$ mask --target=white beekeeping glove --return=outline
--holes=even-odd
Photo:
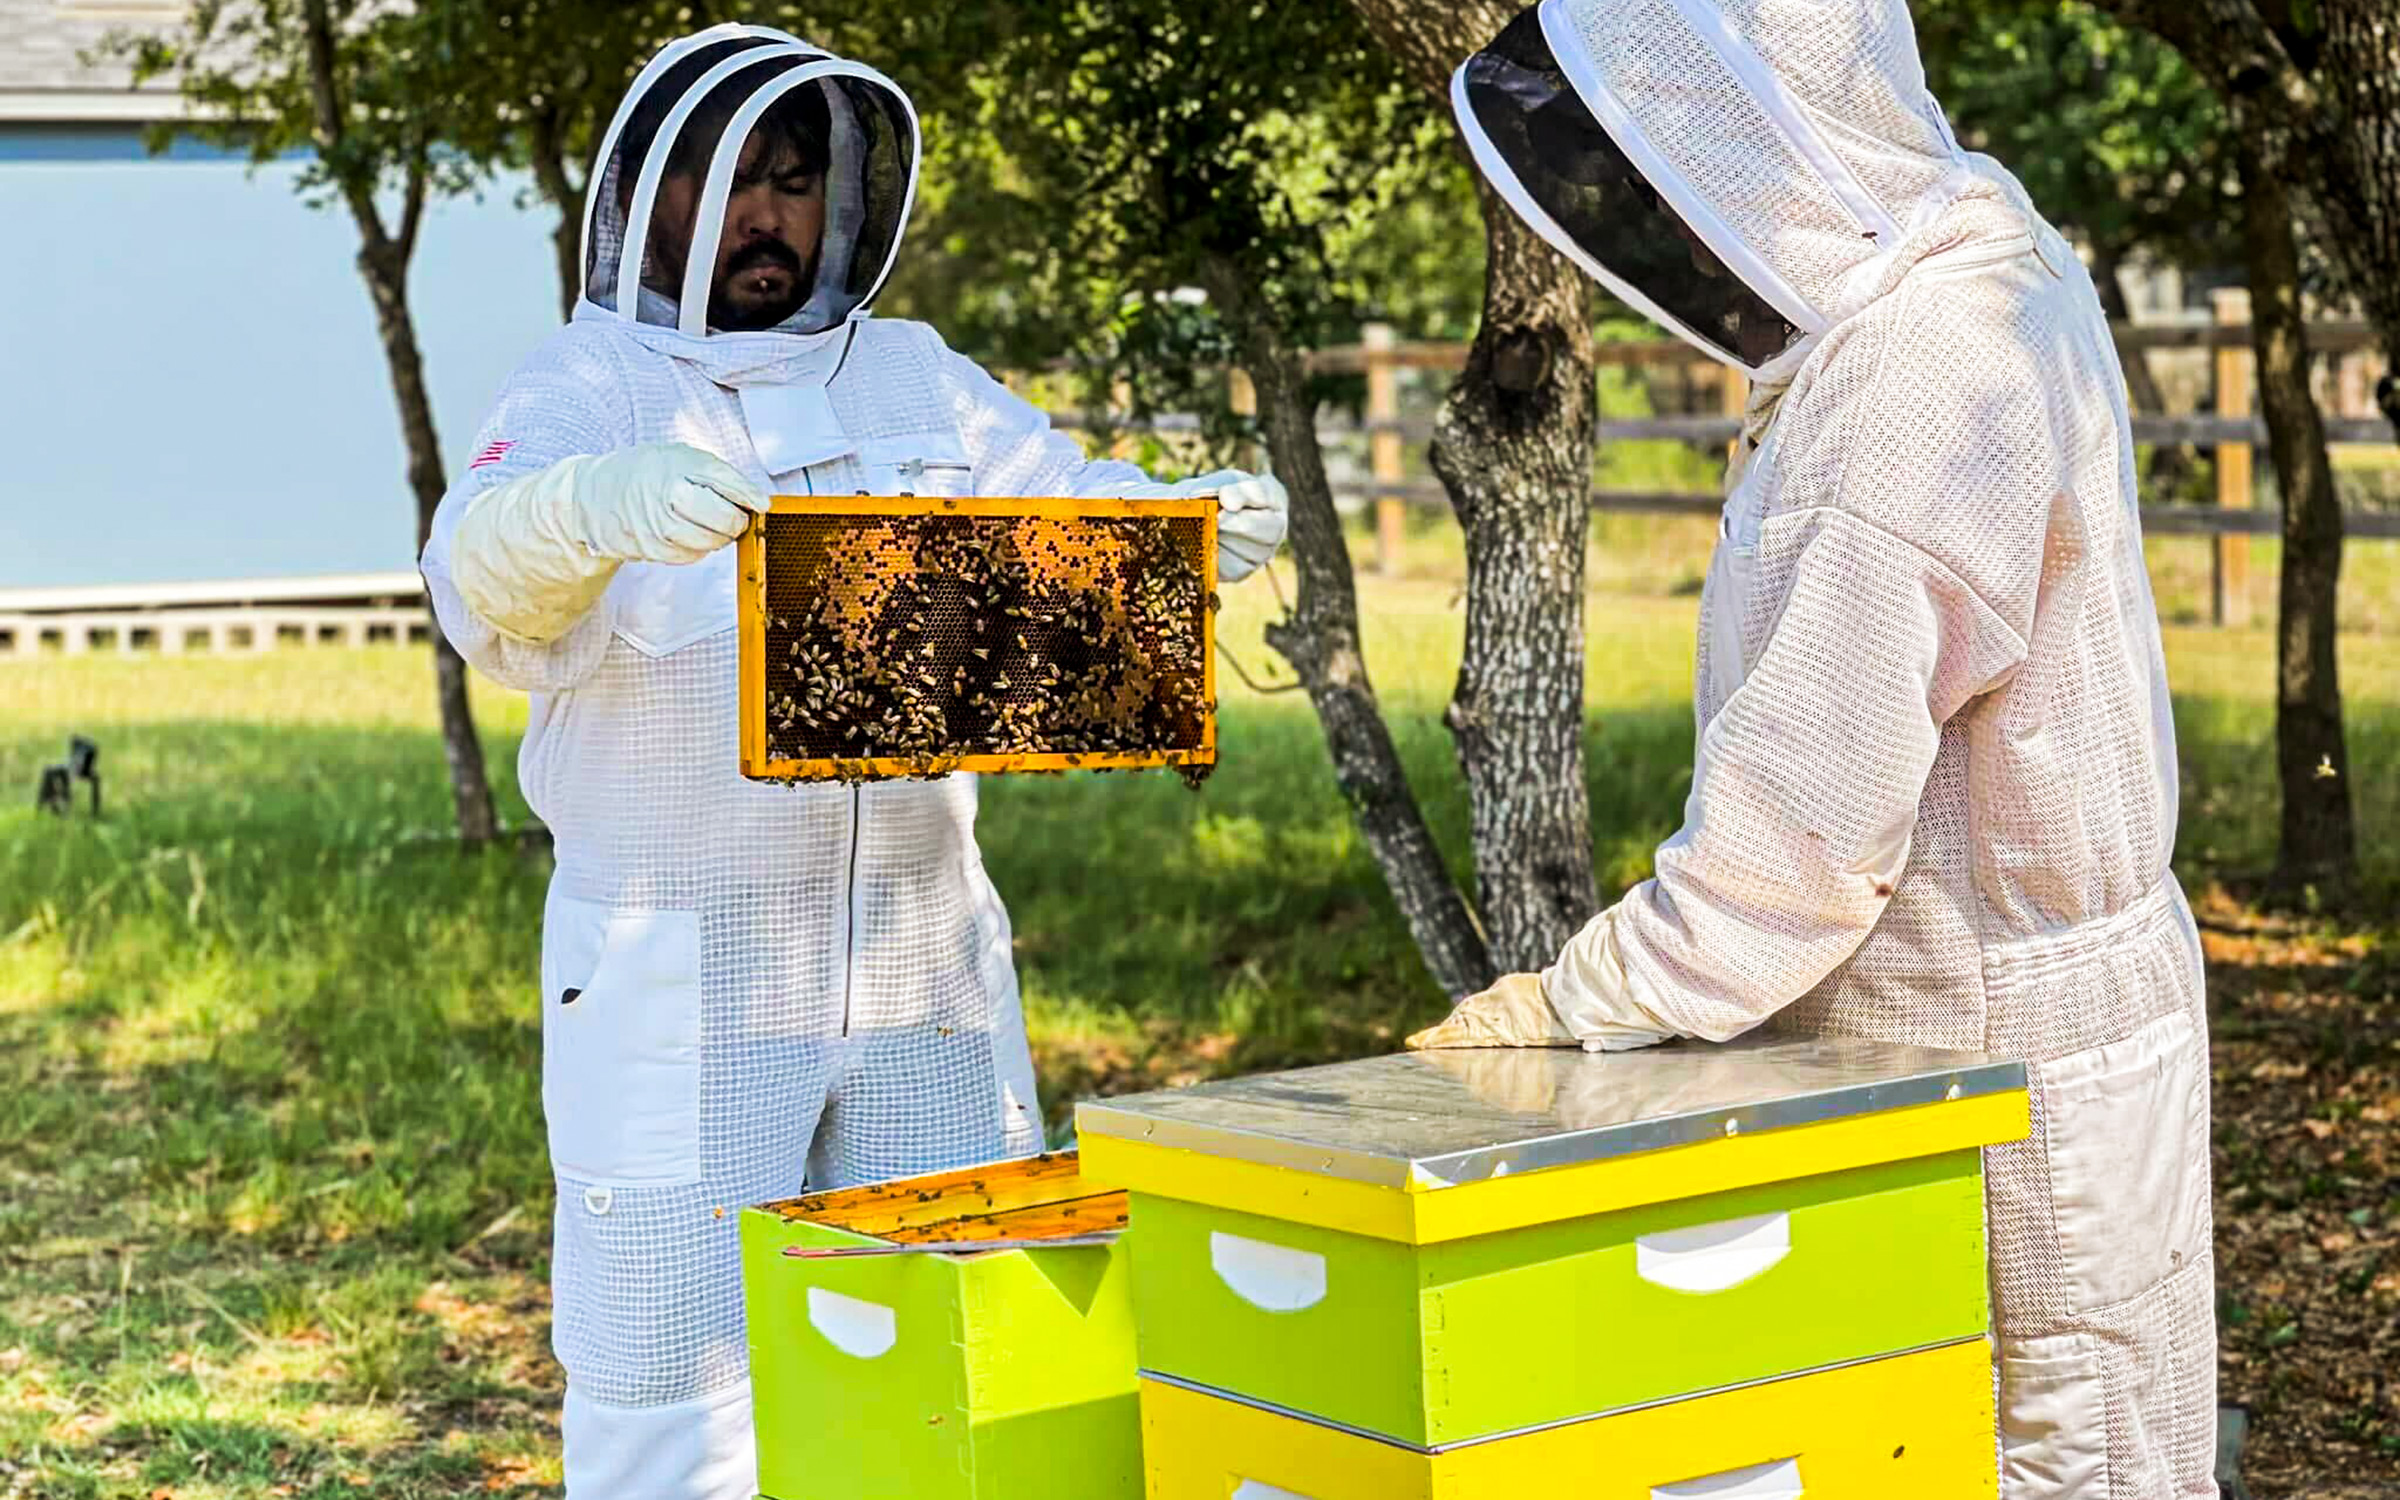
[[[454,584],[470,609],[508,637],[538,645],[561,635],[595,603],[623,562],[681,564],[696,561],[740,536],[752,514],[766,511],[769,499],[737,469],[712,455],[684,444],[656,443],[595,455],[571,457],[476,495],[461,515],[452,550]]]
[[[1409,1037],[1405,1044],[1412,1050],[1494,1047],[1581,1047],[1588,1051],[1622,1051],[1653,1045],[1679,1034],[1631,997],[1615,947],[1613,910],[1601,914],[1570,942],[1558,963],[1545,974],[1521,973],[1506,975],[1482,993],[1463,999],[1445,1021]]]
[[[1288,525],[1288,492],[1272,475],[1230,475],[1213,476],[1232,480],[1214,489],[1219,501],[1218,530],[1218,570],[1220,581],[1235,582],[1267,564],[1285,539]]]
[[[1564,1024],[1543,993],[1539,974],[1516,973],[1503,976],[1485,991],[1461,1001],[1443,1022],[1407,1037],[1406,1046],[1412,1050],[1501,1047],[1574,1047],[1580,1041]]]

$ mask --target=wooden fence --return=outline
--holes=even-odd
[[[2146,533],[2213,536],[2212,611],[2218,624],[2247,623],[2250,537],[2281,532],[2280,513],[2257,507],[2254,453],[2268,441],[2264,421],[2254,412],[2248,293],[2235,289],[2214,293],[2213,321],[2169,324],[2117,323],[2113,329],[2121,358],[2129,363],[2151,350],[2210,350],[2208,415],[2134,414],[2132,426],[2138,444],[2192,444],[2215,451],[2216,502],[2214,506],[2145,504],[2142,511]],[[1466,363],[1467,344],[1399,341],[1388,326],[1369,325],[1360,344],[1318,350],[1307,361],[1312,371],[1366,375],[1364,421],[1336,418],[1319,422],[1319,440],[1332,445],[1365,436],[1369,460],[1360,482],[1336,483],[1337,501],[1374,510],[1379,568],[1390,574],[1402,566],[1407,510],[1448,504],[1438,481],[1409,477],[1405,449],[1431,440],[1431,418],[1402,416],[1400,374],[1408,370],[1456,371]],[[1600,363],[1625,367],[1682,369],[1716,393],[1716,412],[1600,421],[1599,441],[1668,440],[1715,447],[1737,438],[1745,395],[1741,378],[1674,338],[1599,345]],[[2393,442],[2391,426],[2374,410],[2370,394],[2382,369],[2381,349],[2369,325],[2355,320],[2311,324],[2311,349],[2326,362],[2319,384],[2329,443],[2383,447]],[[1636,513],[1714,515],[1720,506],[1716,494],[1600,490],[1591,497],[1596,510]],[[1057,425],[1078,430],[1196,432],[1201,424],[1193,413],[1167,413],[1137,423],[1119,413],[1059,413]],[[2347,511],[2347,535],[2360,538],[2400,539],[2400,511]],[[1230,375],[1229,402],[1236,412],[1255,414],[1255,395],[1238,371]]]

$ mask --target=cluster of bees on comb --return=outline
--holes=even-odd
[[[1207,702],[1202,643],[1217,602],[1199,549],[1200,522],[1188,517],[837,516],[791,515],[770,521],[767,539],[768,754],[773,761],[832,762],[838,780],[867,780],[864,762],[911,762],[911,774],[937,774],[961,757],[1049,754],[1076,757],[1197,748]],[[1203,764],[1176,767],[1195,787],[1210,769]]]

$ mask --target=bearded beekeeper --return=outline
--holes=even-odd
[[[1753,382],[1734,474],[1699,611],[1696,764],[1681,829],[1656,852],[1655,875],[1591,922],[1545,972],[1507,976],[1411,1045],[1636,1047],[1674,1036],[1720,1042],[1761,1026],[2010,1055],[2031,1061],[2032,1138],[1987,1152],[1987,1211],[1999,1365],[2004,1495],[2105,1500],[2213,1496],[2215,1358],[2207,1044],[2197,928],[2169,865],[2177,818],[2177,759],[2154,605],[2144,564],[2123,380],[2096,291],[2071,250],[1998,163],[1962,152],[1927,89],[1902,0],[1544,0],[1456,73],[1452,101],[1481,169],[1521,217],[1612,293]]]
[[[971,779],[789,789],[751,784],[737,773],[735,538],[772,494],[1219,495],[1222,579],[1263,564],[1285,531],[1281,486],[1230,472],[1164,487],[1130,464],[1097,463],[924,325],[866,316],[898,255],[921,155],[915,114],[902,90],[874,71],[760,27],[719,27],[668,46],[641,71],[600,146],[583,229],[585,284],[574,318],[511,376],[435,520],[421,564],[443,632],[480,672],[532,696],[520,784],[557,843],[541,958],[545,1114],[558,1195],[553,1268],[556,1351],[569,1376],[562,1428],[570,1500],[753,1500],[755,1469],[737,1252],[739,1207],[792,1194],[1034,1153],[1043,1142],[1005,915],[977,853]]]

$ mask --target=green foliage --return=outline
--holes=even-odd
[[[110,32],[97,50],[131,64],[137,84],[173,76],[193,109],[191,121],[152,126],[148,143],[158,151],[179,131],[249,154],[254,164],[304,154],[298,189],[317,207],[351,186],[394,188],[415,177],[434,193],[464,192],[479,178],[478,163],[450,145],[466,89],[463,41],[427,16],[363,0],[325,0],[332,37],[337,133],[327,134],[312,91],[307,7],[299,0],[199,0],[172,32]]]
[[[1462,255],[1458,227],[1475,222],[1471,187],[1434,103],[1403,79],[1347,6],[1278,6],[1259,0],[990,0],[968,8],[986,51],[921,59],[929,110],[928,180],[915,239],[886,305],[935,321],[960,348],[986,361],[1019,367],[1066,358],[1089,372],[1087,400],[1124,381],[1139,412],[1175,406],[1215,414],[1211,437],[1231,438],[1220,392],[1203,371],[1228,359],[1244,319],[1266,324],[1290,348],[1348,341],[1367,318],[1384,318],[1422,336],[1463,336],[1480,296],[1480,232]]]
[[[2063,227],[2079,231],[2111,259],[2145,251],[2188,266],[2216,266],[2240,260],[2231,141],[2224,109],[2209,86],[2170,47],[2074,0],[1920,0],[1913,8],[1930,85],[1968,147],[1994,155],[2018,177],[2042,211]]]

